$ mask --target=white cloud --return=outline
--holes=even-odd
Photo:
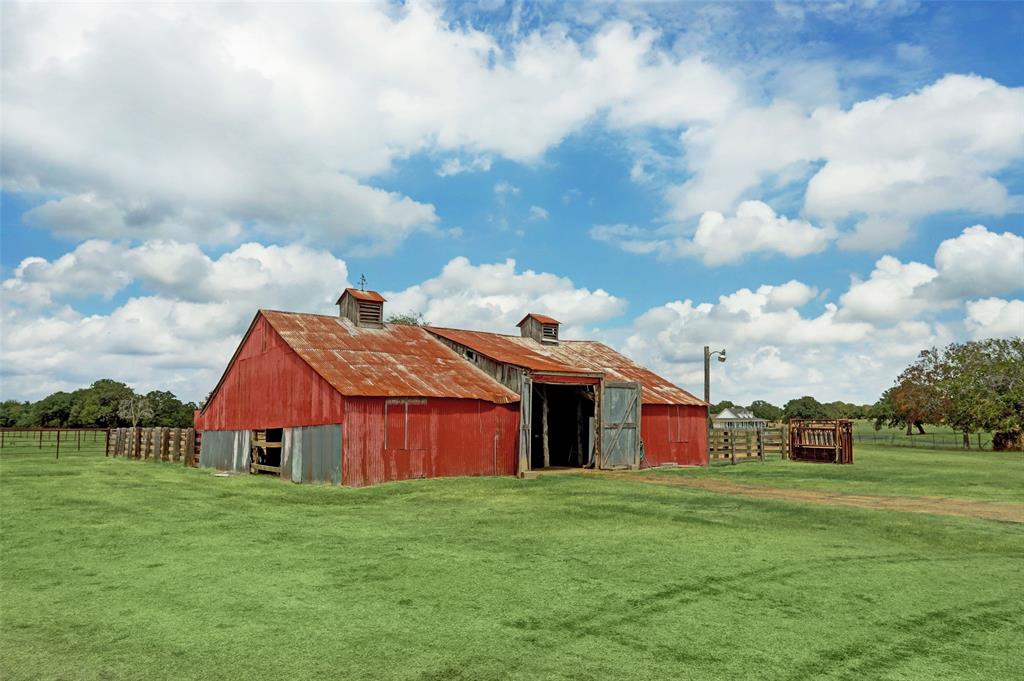
[[[434,230],[439,219],[431,204],[372,186],[373,178],[389,170],[394,161],[424,151],[452,157],[437,171],[442,175],[488,168],[494,156],[530,163],[574,131],[599,118],[613,127],[677,126],[714,119],[730,108],[739,91],[731,78],[698,57],[679,57],[656,46],[658,33],[609,22],[581,44],[556,25],[519,36],[504,45],[485,32],[445,23],[439,8],[420,2],[401,7],[357,2],[314,6],[260,5],[89,5],[68,9],[47,5],[7,6],[3,24],[4,156],[3,185],[10,191],[32,190],[55,197],[29,214],[29,221],[65,236],[226,241],[253,234],[361,244],[366,250],[388,250],[413,231]]]
[[[999,233],[988,230],[983,224],[966,228],[958,237],[942,241],[935,253],[935,266],[939,274],[936,284],[936,294],[945,297],[965,297],[1001,294],[1024,288],[1024,236],[1007,232]]]
[[[135,247],[93,239],[80,245],[71,252],[51,261],[36,257],[26,258],[2,284],[5,304],[18,304],[38,307],[93,295],[109,297],[135,282],[151,292],[188,302],[283,306],[302,310],[326,310],[347,283],[347,265],[328,252],[294,244],[282,246],[247,243],[212,260],[196,245],[172,241],[152,240]]]
[[[744,201],[738,208],[734,216],[727,216],[712,210],[703,214],[692,237],[673,234],[676,228],[645,230],[632,225],[597,225],[590,230],[591,238],[611,242],[623,250],[634,253],[655,253],[664,258],[692,256],[701,258],[706,266],[715,266],[739,262],[752,254],[773,253],[793,258],[820,252],[837,236],[835,230],[829,226],[817,227],[806,221],[777,215],[771,207],[760,201]]]
[[[1007,232],[1001,234],[990,231],[981,224],[967,228],[957,237],[943,241],[935,252],[935,267],[915,262],[904,263],[892,256],[884,256],[876,262],[875,268],[865,281],[854,276],[848,291],[840,298],[844,316],[853,319],[888,321],[910,318],[931,307],[939,309],[955,306],[970,296],[1006,294],[1024,288],[1024,237]]]
[[[456,175],[468,172],[486,172],[490,170],[492,163],[491,157],[484,155],[472,157],[469,161],[464,162],[459,158],[453,158],[446,160],[436,172],[438,176],[444,177]]]
[[[966,307],[967,315],[965,321],[965,325],[972,338],[976,339],[989,338],[1006,338],[1020,336],[1024,336],[1024,300],[1004,300],[995,297],[967,302]]]
[[[845,314],[854,319],[877,321],[895,321],[912,318],[933,303],[918,294],[918,288],[936,278],[937,272],[929,266],[914,262],[904,264],[892,256],[884,256],[877,261],[869,278],[863,281],[855,277],[848,290],[839,298]]]
[[[569,337],[581,333],[585,327],[616,317],[625,310],[625,301],[601,289],[591,290],[575,286],[570,279],[533,270],[517,271],[515,261],[511,259],[498,263],[474,265],[466,257],[456,257],[446,264],[439,275],[401,291],[385,293],[388,309],[396,313],[419,312],[431,323],[440,326],[451,326],[513,334],[517,333],[516,324],[528,311],[552,315],[563,323],[563,335]]]
[[[545,221],[549,219],[550,215],[546,209],[540,206],[532,205],[529,209],[529,219],[533,221]]]
[[[499,201],[503,203],[511,196],[518,196],[521,191],[519,187],[505,180],[502,180],[494,184],[493,190]]]
[[[277,246],[248,243],[213,259],[193,244],[152,240],[134,248],[105,241],[89,241],[51,262],[41,258],[27,258],[3,284],[3,395],[37,398],[54,390],[81,387],[101,377],[111,377],[144,389],[168,389],[187,399],[200,399],[214,384],[257,308],[265,308],[332,313],[335,297],[348,285],[346,264],[329,253],[296,244]],[[93,295],[112,296],[134,283],[150,294],[134,295],[105,313],[83,314],[60,303]]]
[[[812,302],[818,292],[800,281],[791,281],[779,286],[763,285],[754,290],[744,288],[718,298],[717,302],[676,301],[647,310],[634,321],[630,333],[618,345],[628,354],[692,391],[699,392],[703,377],[701,346],[726,347],[729,358],[725,364],[715,363],[712,369],[712,400],[730,399],[747,405],[756,398],[780,403],[807,393],[824,400],[840,399],[873,402],[907,361],[911,361],[921,348],[946,342],[950,337],[944,327],[911,319],[886,329],[867,322],[841,319],[836,304],[824,303],[817,312],[805,314],[798,309]]]
[[[949,75],[918,91],[902,97],[881,96],[858,103],[846,110],[822,106],[806,116],[793,102],[776,101],[767,106],[742,109],[713,124],[690,128],[681,137],[692,178],[668,192],[673,217],[679,220],[711,210],[726,211],[746,193],[804,163],[823,162],[807,184],[804,210],[810,217],[831,220],[868,216],[855,233],[844,241],[847,247],[882,247],[898,245],[906,236],[906,228],[881,231],[878,220],[905,221],[952,209],[999,215],[1019,209],[1022,198],[1011,195],[996,175],[1024,155],[1024,88],[1009,88],[979,76]]]

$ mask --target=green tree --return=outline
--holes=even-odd
[[[30,402],[20,402],[16,400],[7,400],[0,403],[0,427],[10,428],[24,425],[20,422],[30,419]]]
[[[770,421],[778,421],[782,419],[783,415],[783,409],[763,400],[755,400],[749,407],[750,411],[758,418]]]
[[[732,408],[736,406],[732,401],[724,400],[720,402],[711,406],[710,409],[710,413],[714,415],[720,413],[727,408]]]
[[[410,311],[406,313],[393,314],[388,317],[386,321],[390,324],[421,326],[426,326],[430,323],[425,320],[422,313]]]
[[[815,420],[832,418],[826,407],[811,396],[804,396],[788,401],[783,408],[783,415],[786,421],[797,419],[808,419]]]

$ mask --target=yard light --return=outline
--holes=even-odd
[[[710,346],[704,346],[704,400],[710,407],[710,359],[712,355],[716,355],[719,362],[724,363],[726,360],[726,349],[710,352]]]

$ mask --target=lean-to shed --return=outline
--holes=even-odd
[[[224,469],[275,474],[293,480],[358,486],[399,479],[460,475],[513,475],[540,468],[562,466],[614,468],[667,464],[703,464],[706,460],[706,406],[696,398],[599,342],[559,340],[557,320],[530,314],[520,323],[521,337],[448,329],[384,323],[383,299],[378,293],[348,289],[338,300],[339,316],[259,310],[195,423],[202,436],[200,465]]]

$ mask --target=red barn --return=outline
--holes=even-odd
[[[706,404],[601,343],[560,340],[557,320],[530,314],[520,323],[521,336],[383,323],[383,299],[378,293],[347,289],[338,300],[340,315],[330,316],[260,310],[195,423],[202,434],[200,465],[230,470],[273,473],[293,480],[358,486],[399,479],[461,475],[513,475],[548,467],[633,468],[668,464],[699,465],[707,463]]]

